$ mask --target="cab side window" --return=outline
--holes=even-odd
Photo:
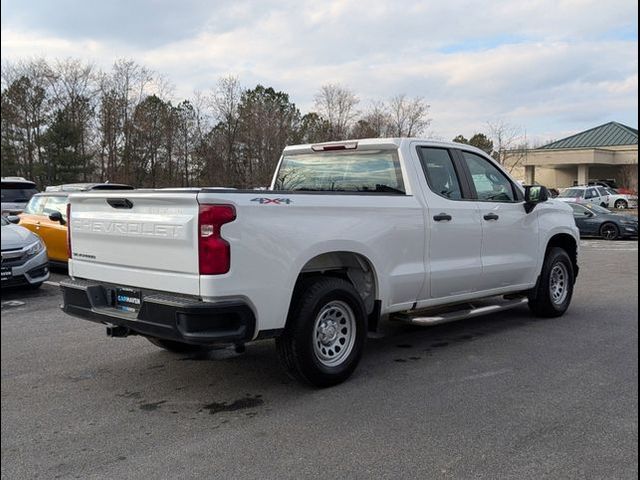
[[[472,183],[475,188],[477,195],[478,201],[499,202],[515,202],[517,199],[513,184],[499,169],[486,159],[480,156],[470,152],[462,151],[463,158],[467,165],[471,176]]]
[[[61,213],[64,220],[66,220],[66,206],[68,201],[67,197],[61,196],[50,196],[47,201],[44,208],[44,215],[49,215],[55,212]]]
[[[43,210],[44,205],[47,197],[41,196],[33,196],[29,201],[24,210],[24,213],[28,214],[37,215],[41,215]]]
[[[445,198],[453,200],[461,200],[463,197],[457,173],[452,159],[448,150],[441,148],[419,147],[418,151],[421,163],[430,189],[435,193]]]
[[[598,196],[597,193],[596,189],[592,188],[590,188],[586,191],[584,199],[585,198],[586,199],[594,198]]]

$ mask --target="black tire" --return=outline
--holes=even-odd
[[[608,204],[603,202],[601,202],[600,206],[604,208],[607,208],[608,206]]]
[[[202,346],[198,345],[193,345],[175,341],[162,339],[154,337],[146,337],[148,341],[157,346],[173,353],[192,353],[201,352],[207,350],[207,347]]]
[[[575,277],[573,265],[569,256],[564,249],[557,247],[552,247],[548,253],[545,259],[538,284],[534,290],[530,293],[528,302],[529,308],[533,314],[539,317],[549,318],[558,317],[564,314],[570,305],[574,287]],[[552,275],[559,270],[562,271],[564,276],[564,294],[560,297],[555,297],[552,293]]]
[[[601,225],[599,233],[602,238],[606,240],[616,240],[620,236],[620,232],[618,226],[610,222],[608,222]]]
[[[292,377],[300,381],[321,388],[333,386],[346,380],[356,369],[362,354],[367,334],[367,319],[364,305],[360,296],[352,285],[343,279],[330,277],[317,277],[302,284],[295,292],[284,333],[276,339],[276,347],[283,366]],[[325,318],[329,318],[329,322],[334,322],[320,334],[323,327]],[[320,335],[330,335],[334,340],[328,339],[326,345]],[[336,354],[335,361],[327,357]],[[339,362],[334,365],[329,365],[332,361]],[[346,328],[347,322],[350,327]]]
[[[618,209],[627,209],[628,207],[628,203],[624,200],[617,200],[614,205],[615,208]]]

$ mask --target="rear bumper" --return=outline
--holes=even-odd
[[[121,311],[112,305],[116,286],[80,280],[69,280],[60,283],[63,295],[62,309],[65,313],[94,322],[123,327],[133,334],[137,334],[198,345],[209,345],[225,343],[241,343],[252,339],[255,331],[255,316],[251,308],[241,300],[225,300],[218,302],[202,302],[196,297],[178,296],[152,291],[142,291],[142,301],[138,312]]]

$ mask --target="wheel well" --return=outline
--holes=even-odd
[[[375,303],[377,292],[377,287],[376,274],[370,261],[362,255],[352,252],[339,251],[325,253],[317,256],[308,261],[303,267],[297,278],[294,292],[298,289],[304,280],[315,276],[332,276],[344,279],[352,284],[363,300],[367,314],[371,314],[375,307]]]
[[[568,254],[571,260],[574,271],[574,276],[577,277],[579,269],[578,265],[577,256],[578,248],[577,243],[574,237],[568,234],[557,234],[550,239],[546,248],[545,257],[553,247],[558,247],[564,249]]]

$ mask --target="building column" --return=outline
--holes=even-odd
[[[587,164],[579,164],[578,167],[577,177],[578,185],[588,185],[589,177],[589,165]]]
[[[535,166],[531,165],[526,165],[524,168],[524,177],[525,185],[532,185],[535,181]]]

